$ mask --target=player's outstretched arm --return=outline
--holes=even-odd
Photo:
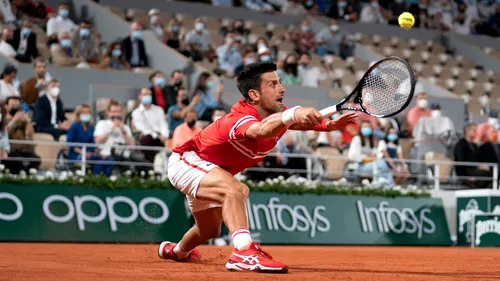
[[[319,131],[335,131],[343,128],[350,124],[357,123],[357,115],[354,111],[350,113],[344,114],[334,120],[324,120],[319,124],[313,126],[303,125],[298,124],[298,123],[291,125],[289,129],[294,130],[306,131],[310,130]]]
[[[295,125],[309,128],[322,123],[322,115],[315,108],[301,107],[295,107],[286,110],[282,113],[275,113],[264,119],[260,122],[256,122],[249,126],[245,133],[246,137],[251,139],[262,138],[270,138],[276,136],[289,126]]]

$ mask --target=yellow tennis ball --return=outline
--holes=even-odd
[[[411,13],[407,12],[403,12],[398,18],[398,22],[401,27],[405,29],[409,29],[414,25],[415,21],[414,17]]]

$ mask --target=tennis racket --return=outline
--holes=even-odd
[[[324,118],[332,116],[336,112],[342,110],[359,111],[378,118],[394,116],[406,108],[412,100],[416,83],[413,71],[410,65],[405,61],[397,57],[388,57],[377,62],[365,73],[354,90],[338,104],[326,108],[320,111]],[[359,103],[360,107],[345,106],[350,100]]]

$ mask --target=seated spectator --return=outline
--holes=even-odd
[[[24,20],[21,27],[14,31],[13,35],[13,39],[11,43],[12,47],[16,50],[17,54],[15,58],[21,62],[29,63],[38,56],[37,42],[37,38],[36,34],[32,30],[32,22],[28,20]]]
[[[198,80],[196,86],[192,95],[193,100],[197,95],[201,96],[199,101],[194,108],[198,115],[198,119],[205,121],[210,121],[212,116],[213,110],[218,107],[220,102],[220,98],[223,92],[224,88],[223,84],[219,82],[217,86],[213,84],[218,82],[213,79],[209,73],[204,72],[199,75]],[[215,95],[211,94],[215,91]],[[215,89],[213,88],[218,87]]]
[[[257,52],[258,56],[258,61],[261,62],[269,62],[273,60],[272,58],[270,49],[264,46],[260,46]]]
[[[498,131],[495,127],[490,127],[488,131],[488,138],[486,142],[479,146],[477,160],[482,163],[495,163],[500,164],[500,146],[498,142]],[[492,166],[489,170],[492,174],[493,171]]]
[[[221,107],[219,107],[215,109],[212,116],[212,122],[214,122],[219,119],[226,115],[227,113],[225,109]]]
[[[355,3],[348,3],[351,1],[345,0],[338,0],[336,5],[333,3],[330,7],[327,14],[328,17],[338,20],[343,20],[349,22],[356,22],[358,19],[358,15],[359,15],[358,11],[355,6]]]
[[[86,64],[85,60],[80,54],[78,49],[72,47],[72,43],[69,32],[64,31],[60,33],[59,40],[59,44],[52,44],[51,49],[52,60],[54,64],[58,66],[69,67],[87,68],[89,64]]]
[[[498,113],[496,110],[492,110],[488,113],[488,117],[486,122],[481,124],[477,127],[477,133],[476,133],[474,138],[474,142],[480,145],[486,142],[487,142],[488,138],[489,138],[488,133],[491,127],[497,129],[499,124],[498,119]]]
[[[23,82],[20,87],[21,91],[21,96],[24,101],[28,106],[33,107],[38,97],[43,93],[44,93],[48,82],[53,78],[46,70],[46,63],[44,59],[39,58],[34,61],[34,76]]]
[[[294,133],[290,131],[285,134],[282,139],[279,140],[280,144],[277,144],[277,151],[279,156],[276,160],[276,166],[270,168],[283,168],[293,170],[288,173],[286,177],[296,174],[303,177],[308,175],[302,171],[307,170],[306,159],[302,157],[289,157],[288,154],[300,154],[304,153],[296,142],[293,135]],[[295,170],[303,170],[298,172]],[[282,172],[278,174],[283,174]]]
[[[244,54],[243,58],[242,59],[242,63],[238,66],[236,67],[234,72],[234,76],[237,76],[240,72],[246,65],[254,63],[258,60],[256,60],[256,55],[255,51],[251,49],[247,49]]]
[[[401,145],[399,143],[399,137],[396,128],[388,128],[385,132],[385,139],[379,141],[378,146],[378,154],[379,158],[387,158],[385,160],[394,174],[395,185],[400,185],[404,183],[409,177],[409,173],[408,166],[404,160],[404,158]]]
[[[407,5],[404,0],[396,0],[396,1],[390,4],[388,8],[389,17],[388,18],[388,23],[391,25],[399,25],[398,18],[402,13],[407,11]]]
[[[140,135],[140,144],[143,146],[166,146],[169,135],[168,125],[165,119],[165,113],[162,107],[152,104],[152,96],[151,91],[147,88],[141,88],[138,98],[141,103],[139,107],[132,112],[132,120],[134,126]],[[143,152],[146,159],[147,160],[152,163],[158,151],[147,150]]]
[[[202,130],[200,127],[196,126],[197,117],[197,113],[194,111],[189,111],[184,118],[184,122],[175,128],[172,139],[172,147],[176,147],[180,146],[197,134]]]
[[[77,26],[69,17],[69,5],[64,2],[59,4],[58,12],[58,16],[49,19],[47,23],[47,32],[48,40],[47,45],[49,46],[53,44],[58,42],[61,32],[71,32],[77,28]]]
[[[74,34],[72,40],[72,50],[78,50],[79,55],[87,62],[94,64],[99,63],[101,59],[100,42],[97,32],[93,29],[90,21],[83,19],[80,23],[78,30]]]
[[[178,51],[183,53],[185,55],[187,54],[183,47],[182,42],[180,39],[181,37],[181,32],[182,24],[178,19],[174,18],[170,20],[165,33],[165,39],[166,45]]]
[[[52,135],[57,142],[60,136],[67,133],[70,124],[65,116],[65,112],[63,104],[60,98],[60,83],[57,79],[53,79],[48,82],[47,89],[47,94],[39,97],[36,101],[34,107],[34,115],[33,120],[36,124],[35,131]]]
[[[20,97],[20,94],[18,89],[14,84],[15,79],[16,81],[17,73],[17,68],[11,65],[6,65],[0,78],[1,78],[0,83],[0,102],[4,101],[9,97]]]
[[[304,78],[301,85],[307,87],[318,87],[320,81],[327,80],[329,71],[327,66],[323,61],[321,68],[317,67],[311,67],[310,64],[311,56],[306,53],[300,55],[298,69],[298,76]]]
[[[279,72],[278,73],[281,79],[281,83],[284,85],[299,85],[303,82],[303,78],[299,75],[297,60],[297,58],[295,54],[289,54],[284,61],[283,70]]]
[[[267,1],[261,0],[243,0],[242,2],[244,7],[245,7],[252,10],[266,13],[273,12],[274,10],[274,8],[269,4],[265,2]]]
[[[386,20],[383,15],[383,8],[379,6],[378,0],[370,0],[369,3],[365,4],[361,11],[360,18],[360,22],[363,23],[378,23],[385,24]]]
[[[497,4],[495,9],[492,15],[490,15],[486,21],[476,26],[476,30],[480,33],[486,35],[496,37],[500,36],[500,5]]]
[[[311,30],[309,20],[303,19],[301,22],[300,29],[299,31],[291,32],[290,36],[290,40],[296,45],[296,50],[299,54],[304,53],[314,53],[317,46],[315,35]]]
[[[325,56],[323,55],[330,54],[339,55],[340,51],[340,45],[342,42],[344,36],[339,31],[340,28],[335,19],[330,21],[330,26],[324,28],[316,35],[316,39],[318,46],[315,52],[320,56]]]
[[[234,21],[233,22],[231,28],[229,31],[231,31],[242,37],[247,35],[249,31],[245,28],[244,23],[242,20],[236,20]],[[226,31],[227,33],[227,30]]]
[[[111,100],[107,109],[107,119],[104,119],[97,122],[94,133],[94,139],[96,144],[100,144],[100,155],[103,157],[112,157],[117,161],[138,162],[138,170],[149,170],[140,165],[146,161],[143,155],[137,151],[130,150],[123,147],[124,146],[130,146],[134,145],[134,141],[131,129],[123,121],[123,111],[122,106],[117,100]],[[119,168],[125,169],[123,166]]]
[[[16,50],[13,47],[9,42],[12,42],[13,35],[13,31],[8,27],[7,27],[3,29],[0,44],[0,54],[6,57],[11,59],[15,59],[17,54]]]
[[[182,71],[177,69],[171,72],[168,83],[165,88],[165,92],[167,105],[165,109],[165,112],[167,112],[169,106],[176,104],[177,102],[176,98],[179,90],[183,85],[184,75]]]
[[[28,116],[20,107],[21,103],[19,97],[11,97],[7,99],[5,119],[10,140],[32,141],[34,136],[34,128]],[[38,169],[40,165],[40,157],[35,154],[34,145],[30,144],[11,144],[10,151],[8,156],[12,158],[26,158],[22,161],[9,161],[6,165],[12,174],[17,174],[22,170],[28,173],[31,168]],[[3,159],[1,163],[5,163]]]
[[[130,31],[130,35],[124,39],[121,44],[121,47],[125,55],[126,60],[132,68],[141,67],[149,67],[149,62],[144,42],[142,38],[142,27],[139,23],[135,22],[131,24]]]
[[[168,121],[170,136],[171,139],[174,131],[177,127],[183,123],[187,113],[193,111],[196,105],[200,99],[200,95],[195,95],[191,101],[189,98],[188,92],[185,88],[180,88],[178,94],[176,98],[176,104],[169,107],[167,114],[168,114]]]
[[[436,102],[432,103],[430,108],[431,112],[431,117],[421,117],[414,129],[412,134],[414,138],[418,139],[435,138],[445,138],[445,140],[455,136],[455,129],[454,125],[452,121],[449,117],[442,115],[440,104]]]
[[[425,92],[416,95],[416,106],[413,107],[409,112],[407,116],[408,129],[411,133],[415,127],[420,119],[420,118],[425,117],[430,117],[431,113],[429,109],[428,108],[428,103],[427,96]]]
[[[199,17],[200,18],[196,18],[194,25],[194,29],[187,33],[185,39],[185,43],[190,51],[192,60],[195,61],[200,61],[205,58],[212,62],[216,56],[215,51],[212,44],[212,40],[208,31],[205,30],[205,24],[203,18]]]
[[[45,5],[44,1],[34,0],[27,1],[23,1],[19,3],[17,8],[18,12],[22,14],[22,18],[26,18],[41,26],[45,26],[47,22],[48,18],[47,8]]]
[[[285,2],[281,8],[281,12],[286,15],[298,16],[299,15],[304,15],[308,12],[307,11],[304,7],[300,1],[296,0],[293,0]]]
[[[225,43],[217,48],[217,53],[219,68],[223,70],[228,77],[234,77],[235,69],[237,67],[242,63],[241,50],[240,52],[241,42],[241,38],[237,36],[234,32],[230,31],[226,33],[225,39]]]
[[[161,71],[155,71],[149,76],[150,84],[151,82],[151,87],[149,88],[152,93],[152,104],[161,107],[164,111],[167,110],[170,105],[167,101],[166,88],[166,83],[164,75]]]
[[[112,69],[121,70],[125,69],[130,71],[131,67],[127,61],[120,42],[116,41],[110,44],[107,48],[103,59],[97,66],[97,68],[106,69],[110,68]]]
[[[477,131],[477,125],[469,123],[470,124],[465,125],[464,132],[464,137],[458,141],[454,149],[454,162],[478,162],[478,154],[479,150],[477,146],[473,141]],[[488,165],[479,165],[476,167],[464,166],[457,164],[455,167],[455,171],[458,177],[491,177],[491,174]],[[489,181],[462,180],[467,184],[475,188],[487,188],[489,184]]]
[[[166,43],[166,34],[165,29],[160,11],[157,9],[152,9],[148,12],[149,20],[149,26],[151,30],[161,42]]]
[[[90,106],[86,104],[82,104],[75,109],[75,120],[68,130],[66,142],[69,143],[81,143],[94,144],[94,126],[92,123],[92,115]],[[85,156],[81,155],[83,154],[83,147],[79,146],[69,146],[68,160],[76,160],[81,161],[83,157],[87,160],[92,161],[113,161],[112,157],[102,157],[97,149],[93,146],[87,146],[85,150]],[[97,175],[102,173],[107,177],[111,176],[114,165],[110,164],[95,163],[91,164],[92,168],[92,173]]]
[[[374,180],[380,183],[381,179],[385,179],[387,187],[394,187],[394,182],[393,175],[388,165],[384,160],[378,159],[377,154],[377,150],[372,126],[369,122],[363,121],[360,126],[360,129],[357,136],[354,137],[350,145],[348,152],[348,157],[350,161],[355,162],[352,166],[358,174],[364,175],[368,174],[373,175],[374,165],[376,166],[376,172]]]

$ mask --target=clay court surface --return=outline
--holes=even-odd
[[[0,280],[18,281],[25,280],[55,281],[59,280],[88,281],[115,280],[173,280],[177,281],[192,280],[228,280],[236,278],[243,280],[403,280],[500,280],[500,249],[476,249],[452,247],[372,247],[316,246],[312,247],[300,246],[263,246],[276,258],[286,262],[290,267],[289,274],[275,275],[252,273],[226,272],[224,265],[232,248],[207,246],[201,247],[203,263],[195,264],[184,264],[162,260],[157,257],[157,245],[103,244],[53,244],[23,243],[0,243]]]

